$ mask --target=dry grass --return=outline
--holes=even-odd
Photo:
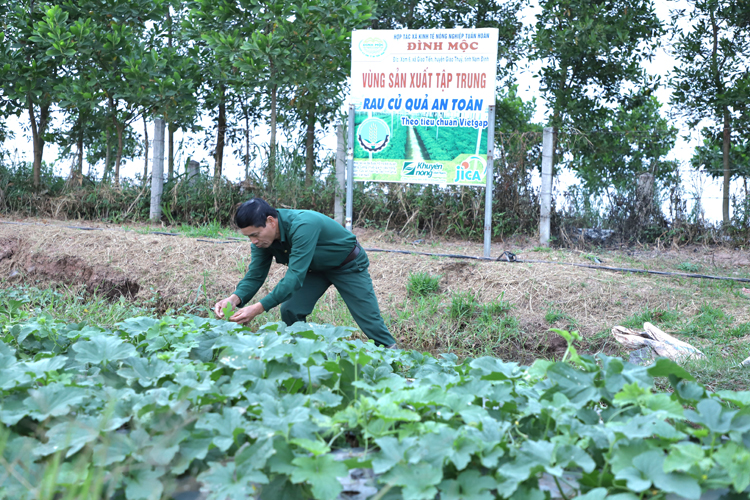
[[[509,302],[524,338],[516,340],[517,348],[536,352],[549,343],[549,327],[576,327],[594,350],[618,351],[608,336],[609,328],[646,309],[675,311],[692,316],[706,303],[717,304],[738,322],[749,322],[748,301],[741,294],[719,289],[728,284],[671,277],[616,273],[607,271],[539,263],[512,263],[473,261],[387,253],[369,252],[370,270],[381,307],[385,315],[394,317],[416,303],[407,296],[406,286],[410,273],[423,272],[441,276],[442,307],[449,304],[451,295],[466,292],[474,294],[480,304],[501,300]],[[0,279],[9,276],[14,269],[28,283],[40,278],[22,267],[34,254],[51,257],[76,256],[93,265],[106,267],[141,284],[136,300],[153,300],[156,295],[162,307],[178,307],[193,303],[208,304],[231,293],[243,273],[240,269],[249,262],[249,242],[212,243],[193,238],[144,234],[96,223],[24,220],[34,225],[0,224],[0,238],[16,237],[21,240],[20,250],[12,257],[0,261]],[[678,270],[674,266],[689,261],[701,265],[707,274],[748,274],[740,264],[745,253],[695,247],[680,251],[659,251],[652,249],[598,252],[605,265]],[[408,249],[424,252],[482,255],[482,243],[459,241],[422,241],[417,244],[391,233],[357,229],[356,233],[365,248]],[[515,252],[521,259],[592,264],[585,251],[535,250],[529,239],[493,243],[492,255],[497,256],[507,249]],[[417,317],[410,326],[408,318],[404,321],[401,341],[408,347],[439,349],[452,346],[437,344],[411,345],[410,332],[421,328]],[[262,293],[268,292],[284,274],[285,267],[273,264]],[[334,306],[336,293],[330,290],[323,300]],[[98,231],[81,231],[64,226],[100,227]],[[562,318],[551,325],[548,321],[550,310]],[[474,345],[482,339],[468,338],[466,343]],[[152,227],[161,232],[169,229]]]

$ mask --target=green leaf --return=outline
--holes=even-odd
[[[67,387],[61,383],[55,383],[36,389],[29,389],[29,397],[23,401],[29,410],[28,414],[32,418],[38,421],[42,421],[51,416],[61,416],[70,412],[72,407],[82,402],[86,396],[86,390],[76,387]]]
[[[615,474],[616,479],[626,480],[627,488],[636,492],[643,492],[651,486],[652,482],[639,470],[633,467],[629,467],[620,471]]]
[[[669,453],[665,459],[664,466],[664,472],[668,473],[675,471],[688,471],[691,467],[696,466],[705,458],[705,453],[701,446],[697,444],[688,442],[684,442],[671,445]]]
[[[451,479],[442,481],[439,486],[441,500],[493,500],[496,496],[489,491],[494,489],[497,485],[496,481],[490,476],[486,475],[482,475],[479,471],[473,469],[462,472],[456,480]]]
[[[658,358],[654,364],[647,369],[649,375],[653,377],[667,377],[671,375],[684,380],[691,381],[695,381],[695,378],[681,366],[672,360],[665,358]]]
[[[684,474],[672,473],[664,473],[665,456],[661,450],[652,450],[637,456],[633,460],[633,467],[620,471],[615,477],[619,479],[626,479],[629,488],[636,492],[644,491],[652,483],[657,488],[669,493],[674,493],[691,500],[697,500],[701,495],[701,488],[697,481],[693,478]]]
[[[71,347],[77,353],[75,357],[77,362],[82,363],[98,364],[120,360],[135,356],[137,354],[135,348],[131,345],[116,337],[109,335],[102,335],[94,337],[89,341],[79,341]]]
[[[421,418],[419,414],[411,410],[405,409],[391,403],[389,404],[378,405],[377,414],[383,419],[388,422],[407,421],[416,422],[420,421]]]
[[[146,359],[138,357],[134,357],[125,361],[123,367],[117,373],[124,378],[131,380],[137,380],[142,387],[149,387],[156,384],[160,378],[176,373],[174,368],[170,365],[158,358]]]
[[[11,426],[14,425],[24,417],[29,414],[29,407],[24,402],[26,396],[22,393],[16,393],[9,396],[4,397],[0,406],[0,421],[7,426]]]
[[[205,431],[193,431],[190,438],[186,439],[180,443],[180,447],[177,458],[172,467],[172,473],[179,475],[185,472],[190,465],[195,460],[202,460],[206,458],[208,452],[212,442],[211,432]]]
[[[245,421],[242,415],[241,409],[237,407],[225,407],[221,414],[213,413],[206,413],[201,416],[196,423],[195,429],[205,429],[213,432],[215,435],[213,442],[221,451],[226,451],[234,442],[236,436],[244,430]]]
[[[162,497],[163,486],[159,478],[163,475],[163,471],[156,469],[148,469],[141,468],[133,470],[129,477],[124,480],[126,486],[125,493],[127,500],[158,500]]]
[[[715,393],[724,400],[735,404],[740,407],[745,407],[750,406],[750,391],[736,391],[722,390]]]
[[[493,357],[485,356],[472,361],[468,364],[472,369],[472,375],[478,376],[486,380],[505,380],[518,378],[523,374],[517,363],[507,363]]]
[[[41,456],[45,456],[66,450],[65,457],[68,458],[89,443],[97,439],[99,435],[98,422],[93,417],[85,416],[79,416],[76,420],[60,423],[50,428],[46,433],[47,443],[38,447],[33,451],[34,455]]]
[[[204,484],[203,490],[208,490],[210,493],[208,499],[223,500],[229,499],[238,500],[253,497],[257,491],[251,483],[250,479],[246,477],[238,478],[235,473],[235,463],[231,462],[224,464],[216,462],[209,462],[210,469],[200,474],[197,479]]]
[[[584,494],[576,497],[575,496],[576,500],[604,500],[607,496],[608,492],[606,488],[600,487],[591,490]]]
[[[315,457],[298,457],[294,459],[292,463],[297,467],[291,475],[291,481],[296,484],[304,482],[311,485],[314,498],[318,500],[327,500],[336,498],[343,489],[337,478],[348,476],[348,469],[343,463],[335,461],[333,458],[327,455]]]
[[[416,437],[406,437],[400,441],[394,437],[383,437],[375,440],[376,444],[380,447],[380,452],[373,460],[373,469],[376,474],[381,474],[389,470],[401,461],[408,460],[406,456],[408,450],[410,450],[418,441]]]
[[[253,445],[244,447],[240,452],[235,455],[235,461],[237,468],[237,475],[240,477],[250,476],[253,471],[259,471],[264,469],[269,458],[276,453],[273,444],[273,439],[257,440]],[[267,483],[267,478],[262,482]],[[257,483],[262,481],[253,480]]]
[[[328,445],[325,441],[317,440],[306,439],[294,439],[290,440],[290,443],[301,447],[315,456],[322,455],[331,451],[330,447]]]
[[[24,372],[32,374],[36,378],[43,377],[46,373],[58,370],[64,367],[67,362],[67,356],[56,356],[52,358],[43,358],[36,361],[23,363],[14,369],[19,370],[23,370]]]
[[[725,408],[716,399],[703,399],[696,406],[697,411],[687,410],[684,413],[684,417],[696,423],[704,425],[708,430],[715,433],[722,434],[729,432],[732,426],[732,419],[737,412],[736,410],[729,410]]]
[[[750,450],[733,442],[729,442],[720,448],[713,456],[717,463],[722,466],[730,477],[735,490],[739,493],[745,491],[750,485]]]
[[[425,462],[415,464],[398,464],[382,477],[381,481],[390,484],[403,487],[402,491],[404,500],[430,500],[434,499],[437,493],[436,486],[442,481],[443,475],[442,467],[434,467]]]
[[[278,475],[267,485],[262,487],[261,498],[266,498],[276,500],[297,500],[309,497],[309,495],[304,491],[303,486],[291,483],[286,475]]]
[[[136,446],[127,434],[117,433],[109,433],[102,442],[97,443],[94,447],[93,454],[93,461],[95,466],[100,467],[105,467],[112,464],[124,461],[129,455],[136,451]]]

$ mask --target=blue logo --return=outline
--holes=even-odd
[[[381,151],[387,146],[390,138],[390,129],[386,122],[380,118],[370,117],[363,121],[357,130],[357,139],[360,145],[368,152],[373,153]]]

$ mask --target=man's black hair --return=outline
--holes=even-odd
[[[268,215],[278,219],[278,211],[272,207],[264,200],[260,198],[253,198],[243,203],[237,211],[235,217],[235,224],[241,229],[251,226],[256,227],[265,227]]]

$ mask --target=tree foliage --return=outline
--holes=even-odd
[[[673,90],[672,104],[687,120],[689,126],[694,127],[706,120],[712,124],[703,135],[709,139],[720,130],[722,137],[723,201],[722,211],[724,223],[729,223],[729,192],[731,176],[732,129],[750,98],[750,62],[747,58],[750,48],[750,32],[747,28],[747,7],[742,3],[731,0],[698,0],[690,2],[691,8],[674,12],[672,21],[675,38],[673,53],[679,64],[675,70],[671,83]],[[689,23],[691,30],[680,30],[681,23]]]

